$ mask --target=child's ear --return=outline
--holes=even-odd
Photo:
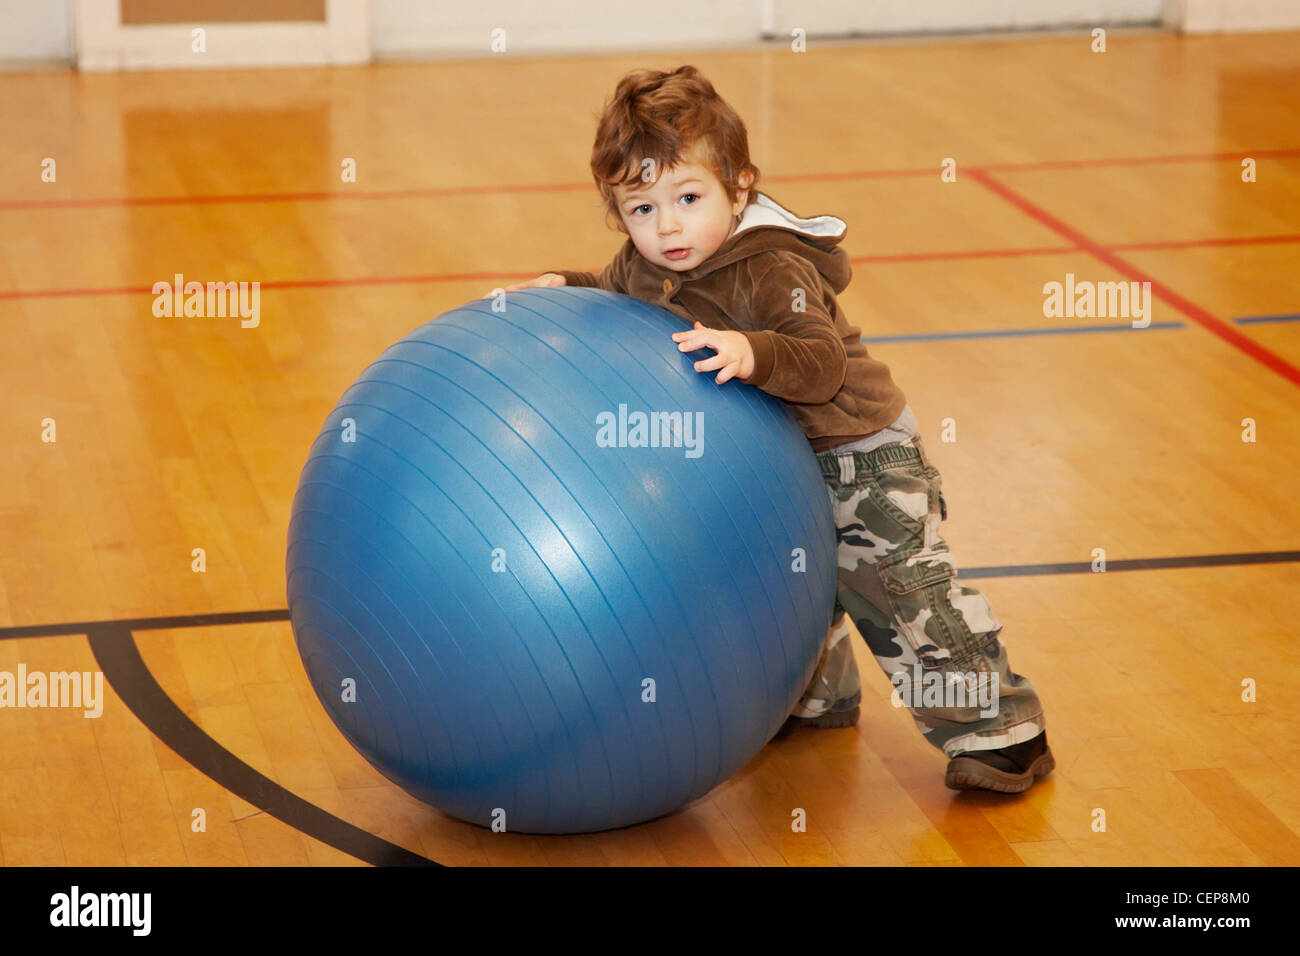
[[[740,212],[736,213],[737,216],[742,215],[745,208],[748,204],[749,199],[750,189],[753,183],[753,176],[751,172],[746,170],[737,177],[737,202],[741,207]]]

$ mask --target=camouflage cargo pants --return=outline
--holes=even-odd
[[[894,688],[891,698],[896,706],[907,706],[924,738],[951,758],[965,751],[1000,748],[1032,739],[1046,728],[1041,704],[1030,682],[1010,669],[1006,648],[997,640],[1001,628],[984,596],[976,589],[959,585],[954,561],[938,529],[947,514],[939,474],[926,457],[922,440],[917,437],[864,452],[832,450],[817,454],[830,494],[837,531],[839,573],[835,614],[813,679],[793,714],[804,718],[852,708],[860,702],[860,682],[847,623],[850,616]]]

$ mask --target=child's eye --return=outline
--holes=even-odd
[[[646,210],[650,208],[650,204],[642,204],[632,209],[631,212],[634,215],[640,214],[642,210]],[[689,194],[684,194],[682,198],[683,200],[689,198],[696,200],[700,198],[698,194],[691,193]],[[691,201],[690,205],[694,205],[695,203]]]

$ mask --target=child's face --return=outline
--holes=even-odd
[[[716,251],[734,230],[737,218],[746,206],[748,189],[739,192],[736,203],[730,202],[721,183],[707,167],[691,162],[662,171],[656,182],[614,187],[621,217],[635,246],[643,256],[656,264],[674,271],[687,271],[699,265]],[[684,254],[667,255],[676,250],[686,250]],[[747,175],[740,181],[744,186],[750,181]]]

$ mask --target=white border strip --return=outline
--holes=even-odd
[[[120,24],[120,0],[76,0],[74,25],[77,67],[85,71],[152,69],[347,65],[367,63],[371,60],[369,0],[326,0],[326,23],[206,23],[135,26]],[[205,30],[205,53],[192,52],[193,29],[200,26]]]
[[[1276,30],[1300,29],[1300,3],[1295,0],[1166,0],[1163,19],[1166,24],[1174,26],[1186,33]]]

